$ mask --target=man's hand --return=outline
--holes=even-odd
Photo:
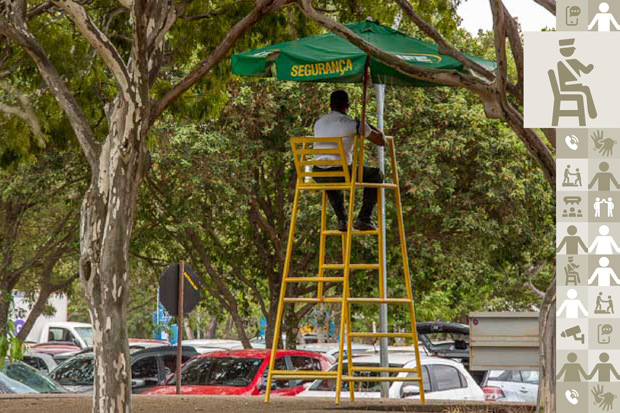
[[[380,146],[384,146],[386,145],[386,141],[383,133],[377,130],[373,130],[371,133],[368,137],[369,140],[376,145]]]

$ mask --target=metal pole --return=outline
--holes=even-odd
[[[385,200],[385,188],[378,188],[382,195],[378,197],[381,201],[378,206],[381,210],[381,221],[382,236],[384,241],[379,252],[382,256],[383,270],[384,277],[382,281],[383,283],[383,290],[387,292],[387,266],[386,253]],[[375,83],[374,88],[376,98],[377,114],[377,128],[382,132],[384,128],[384,112],[385,90],[385,85]],[[388,333],[388,311],[387,304],[380,304],[379,311],[379,331],[383,333]],[[388,338],[383,336],[380,340],[380,367],[389,367],[388,352]],[[385,171],[384,147],[379,146],[377,149],[377,157],[379,168],[383,174]],[[381,398],[389,398],[389,382],[381,382]],[[382,376],[388,376],[388,373],[381,373]]]
[[[181,394],[181,376],[182,354],[183,320],[183,309],[184,305],[183,301],[184,291],[184,262],[182,259],[179,264],[178,293],[177,322],[177,349],[176,372],[176,394]]]

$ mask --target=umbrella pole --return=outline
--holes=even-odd
[[[365,128],[366,124],[366,117],[367,95],[369,72],[369,57],[367,57],[364,65],[363,84],[362,105],[362,109],[360,131],[361,140],[360,149],[360,156],[358,159],[358,182],[363,182],[364,153],[364,141],[366,132]]]
[[[384,113],[385,91],[385,85],[381,84],[375,84],[374,88],[377,110],[377,128],[383,132],[384,128]],[[378,215],[381,220],[380,226],[382,233],[383,240],[386,239],[386,227],[385,218],[386,214],[385,201],[385,188],[379,188],[380,194],[378,198],[380,202],[377,207],[382,212]],[[387,304],[380,304],[379,309],[379,332],[384,333],[388,333],[388,311]],[[388,340],[386,336],[380,339],[380,367],[389,367],[388,352]],[[381,261],[383,268],[383,274],[386,274],[381,281],[383,284],[383,291],[387,291],[387,278],[386,242],[384,241],[381,246],[379,253],[382,257]],[[384,147],[377,146],[377,160],[380,171],[385,174],[385,166]],[[389,382],[381,382],[381,398],[389,398]],[[381,376],[388,376],[388,373],[381,373]]]

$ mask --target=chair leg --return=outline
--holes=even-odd
[[[585,116],[585,112],[583,96],[579,96],[580,99],[577,102],[578,109],[579,115],[578,114],[579,120],[579,125],[582,127],[586,126]]]
[[[558,125],[560,114],[560,106],[561,100],[556,98],[554,101],[553,111],[552,118],[552,126],[556,127]]]

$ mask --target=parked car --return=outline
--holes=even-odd
[[[486,401],[519,402],[536,403],[537,399],[539,382],[539,372],[536,370],[489,370],[485,377],[482,386]]]
[[[316,343],[312,344],[301,345],[297,346],[297,349],[301,350],[314,352],[326,355],[331,357],[334,359],[334,363],[338,359],[339,351],[339,343],[324,343],[320,344]],[[375,352],[376,349],[374,345],[360,344],[352,343],[352,355],[357,356]],[[347,348],[345,345],[344,350],[345,357],[347,353]]]
[[[34,368],[42,373],[46,375],[56,367],[58,363],[55,360],[51,355],[45,353],[33,352],[28,350],[26,351],[22,360],[24,363]]]
[[[421,357],[423,380],[426,400],[455,400],[484,401],[484,393],[462,364],[452,360],[435,357]],[[300,393],[297,397],[323,397],[334,398],[336,389],[336,379],[320,379],[314,381],[307,389]],[[389,390],[389,398],[397,399],[404,398],[419,399],[419,387],[417,382],[400,381],[391,383]],[[362,398],[380,398],[380,382],[355,382],[355,397]],[[395,353],[389,355],[389,367],[406,368],[416,368],[415,353]],[[355,366],[380,367],[380,355],[357,357],[354,362]],[[361,371],[353,373],[356,377],[377,377],[380,373]],[[349,382],[343,382],[341,398],[349,398]],[[398,376],[390,374],[394,377],[400,377],[415,376],[415,373],[398,373]],[[343,367],[345,372],[348,365],[345,360]],[[335,371],[338,365],[333,365],[330,370]]]
[[[191,360],[183,366],[181,380],[181,393],[188,395],[241,395],[246,396],[263,394],[265,390],[270,354],[270,350],[251,349],[253,350],[238,350],[214,352],[203,354]],[[276,354],[276,360],[275,369],[280,370],[302,370],[325,371],[330,367],[330,360],[326,356],[316,353],[294,350],[279,350]],[[312,381],[292,380],[279,380],[272,383],[273,388],[271,394],[275,396],[292,396],[304,390],[303,385]],[[172,375],[165,383],[165,385],[150,389],[142,394],[166,395],[175,393],[176,376]]]
[[[91,324],[75,322],[47,322],[42,328],[38,342],[41,343],[67,342],[75,345],[82,349],[93,347],[93,329]]]
[[[220,351],[225,350],[236,350],[243,349],[243,345],[241,341],[237,340],[215,339],[194,339],[192,340],[183,340],[183,344],[195,347],[198,352],[202,354],[210,352]]]
[[[166,346],[161,346],[140,350],[134,350],[131,354],[132,382],[132,393],[140,393],[149,388],[159,385],[176,369],[176,347]],[[87,350],[65,361],[48,375],[73,393],[92,393],[94,381],[94,355],[92,351]],[[192,347],[184,346],[183,350],[182,361],[185,362],[199,353]]]
[[[0,394],[15,394],[38,393],[65,393],[68,391],[56,382],[30,366],[22,362],[8,362],[8,360],[0,371]]]
[[[83,350],[79,347],[70,342],[56,342],[54,343],[43,343],[35,344],[27,343],[27,349],[33,352],[42,353],[50,355],[55,358],[57,356],[61,354],[74,354]]]
[[[128,340],[130,348],[141,349],[156,347],[165,346],[170,346],[169,342],[162,340],[147,339],[129,338]]]

